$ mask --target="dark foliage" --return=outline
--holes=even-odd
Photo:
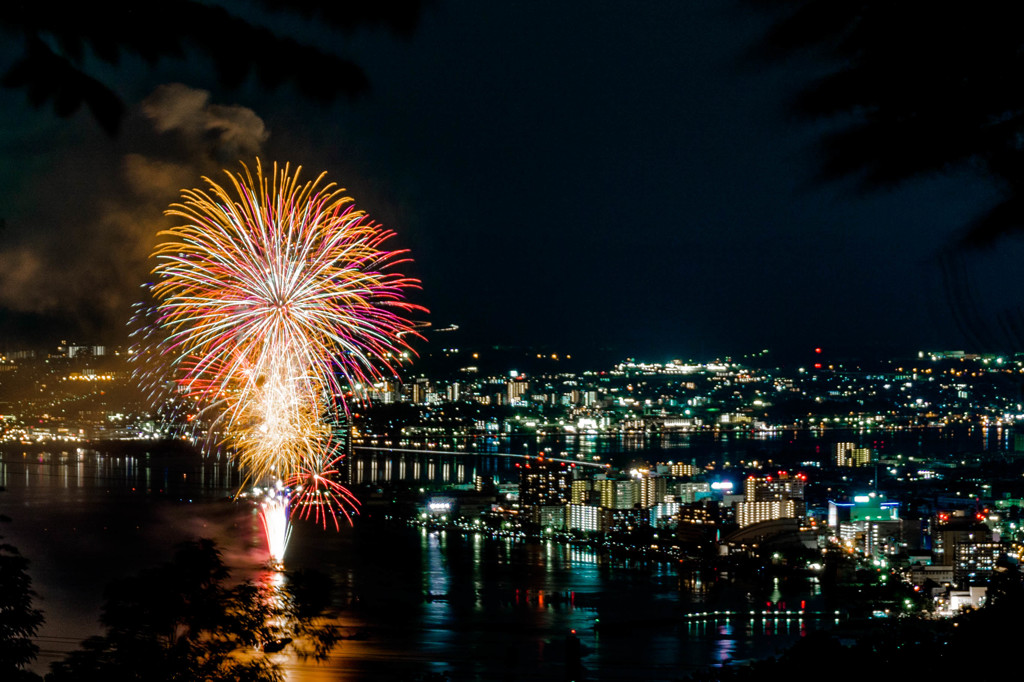
[[[802,116],[828,119],[836,124],[822,139],[822,176],[826,179],[856,177],[864,189],[887,188],[907,180],[953,170],[974,169],[994,179],[1003,191],[1003,199],[970,225],[962,241],[968,245],[985,245],[1024,226],[1024,91],[1020,87],[1024,73],[1024,36],[1018,29],[1015,4],[990,0],[952,5],[916,0],[750,0],[758,5],[779,11],[781,16],[759,50],[759,56],[773,59],[811,52],[827,70],[824,76],[804,88],[793,107]]]
[[[31,680],[39,678],[23,669],[35,659],[39,651],[33,639],[44,620],[42,612],[34,608],[32,602],[35,595],[31,588],[31,579],[27,571],[28,562],[12,545],[0,543],[0,681]]]
[[[299,37],[278,34],[279,22],[271,28],[215,4],[190,0],[162,0],[144,3],[116,0],[104,3],[45,3],[17,1],[0,3],[0,28],[24,46],[20,57],[5,69],[0,81],[5,86],[24,90],[35,107],[50,104],[59,116],[69,116],[85,105],[107,133],[116,132],[126,106],[111,85],[90,75],[90,64],[118,65],[123,56],[135,56],[151,64],[198,54],[210,61],[223,86],[238,87],[253,73],[265,87],[275,88],[288,81],[310,100],[329,101],[340,95],[357,95],[367,90],[369,84],[362,69],[351,60],[303,42]],[[286,3],[276,0],[250,4],[270,14],[296,14],[347,32],[361,26],[383,26],[404,37],[410,34],[418,22],[422,0],[381,0],[376,2],[307,0]]]
[[[109,586],[101,620],[107,634],[84,641],[82,647],[54,665],[47,681],[106,682],[151,681],[182,682],[196,680],[270,682],[280,680],[282,675],[268,655],[292,646],[300,654],[323,659],[338,640],[335,628],[316,622],[321,609],[298,604],[289,593],[250,583],[228,587],[229,574],[212,540],[202,540],[182,545],[172,562]]]

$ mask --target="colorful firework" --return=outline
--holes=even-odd
[[[292,173],[287,165],[266,175],[258,161],[254,173],[246,166],[223,186],[205,177],[207,188],[182,191],[182,201],[166,212],[185,223],[161,233],[167,240],[155,250],[155,326],[161,331],[160,352],[170,359],[180,393],[207,416],[236,454],[251,481],[289,481],[296,487],[294,509],[323,523],[355,510],[355,498],[332,479],[337,460],[322,416],[348,409],[343,398],[347,389],[387,377],[410,351],[408,340],[417,335],[410,315],[426,310],[405,300],[406,292],[419,287],[419,281],[393,271],[407,260],[404,251],[386,251],[382,245],[394,235],[368,219],[334,183],[324,183],[324,173],[313,181],[301,181],[299,167]]]
[[[351,525],[352,521],[351,514],[356,514],[359,503],[352,493],[334,480],[339,473],[338,468],[345,455],[332,448],[318,451],[311,456],[304,459],[300,466],[285,483],[286,487],[292,491],[290,502],[295,513],[305,519],[313,519],[326,529],[329,519],[339,529],[339,511]]]

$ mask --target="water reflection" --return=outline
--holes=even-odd
[[[719,665],[723,665],[732,660],[736,649],[736,641],[733,635],[733,627],[731,623],[726,622],[718,626],[717,630],[718,636],[713,657]]]
[[[43,450],[36,452],[0,452],[0,486],[11,487],[13,477],[19,477],[19,488],[69,492],[74,489],[91,488],[113,488],[117,490],[153,494],[172,494],[176,492],[192,496],[196,493],[221,495],[239,485],[241,478],[235,465],[227,460],[206,459],[195,456],[169,457],[150,454],[140,456],[114,455],[90,450],[80,449],[74,453]]]

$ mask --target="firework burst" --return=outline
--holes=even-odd
[[[352,494],[331,479],[340,455],[330,445],[323,415],[348,410],[343,397],[349,388],[395,375],[395,367],[410,350],[407,339],[417,336],[410,316],[425,309],[404,300],[407,291],[419,288],[419,282],[394,270],[408,260],[404,251],[388,251],[383,246],[394,234],[368,219],[334,183],[325,183],[323,173],[313,181],[300,181],[300,170],[275,166],[267,175],[258,161],[254,172],[243,165],[241,173],[226,173],[229,182],[222,186],[205,177],[207,188],[186,190],[166,214],[184,222],[160,234],[166,239],[155,251],[155,327],[160,330],[160,350],[170,360],[180,392],[208,416],[234,451],[250,480],[289,480],[296,490],[295,508],[326,526],[328,513],[337,522],[335,509],[347,517],[356,508]]]

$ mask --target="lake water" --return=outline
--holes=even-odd
[[[357,527],[327,532],[309,524],[296,524],[286,560],[288,570],[313,567],[332,575],[337,585],[336,604],[347,633],[365,633],[365,639],[345,640],[325,666],[285,659],[289,680],[407,680],[432,671],[448,671],[452,680],[564,680],[566,637],[577,630],[586,680],[677,680],[704,666],[771,655],[827,621],[737,618],[729,621],[688,620],[685,614],[717,606],[744,607],[774,597],[707,583],[700,575],[668,565],[636,565],[553,543],[528,543],[357,522]],[[113,581],[169,559],[177,543],[202,536],[217,540],[237,580],[260,578],[267,555],[254,507],[231,499],[239,482],[238,472],[225,460],[142,452],[117,455],[83,451],[26,451],[16,448],[0,452],[0,512],[13,519],[0,527],[0,534],[32,561],[30,571],[47,621],[39,639],[43,652],[35,669],[42,671],[86,637],[101,632],[98,620],[104,588]],[[709,439],[703,434],[663,447],[613,452],[614,444],[598,443],[611,457],[684,460],[774,453],[798,458],[816,450],[827,455],[829,438],[846,439],[845,435],[804,433],[772,438]],[[861,435],[908,454],[950,453],[1007,448],[1007,435],[966,431],[955,437],[924,430],[913,434]],[[806,599],[811,610],[820,604],[811,587],[791,599]],[[487,465],[466,461],[463,476]]]

